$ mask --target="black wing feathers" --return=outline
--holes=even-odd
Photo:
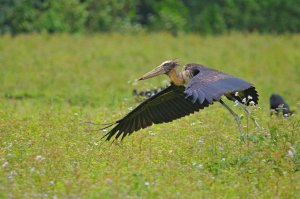
[[[185,93],[184,94],[185,87],[181,86],[175,86],[173,84],[143,102],[133,110],[124,117],[116,122],[116,126],[107,133],[103,138],[106,138],[106,140],[110,140],[114,135],[116,139],[122,135],[122,139],[133,132],[138,130],[152,125],[153,123],[156,124],[168,122],[190,114],[209,105],[209,103],[205,100],[201,103],[197,101],[193,103],[191,100],[187,99]]]
[[[241,103],[244,103],[243,100],[245,98],[246,98],[246,102],[245,104],[248,106],[252,100],[255,104],[258,104],[258,98],[259,96],[256,90],[255,91],[255,87],[251,86],[252,87],[245,89],[247,90],[241,91],[238,92],[238,96],[235,96],[235,92],[231,93],[225,96],[228,98],[228,99],[233,101],[237,100]],[[251,96],[252,99],[249,99],[248,96]]]

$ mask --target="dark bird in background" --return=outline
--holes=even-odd
[[[272,94],[270,97],[270,103],[271,115],[274,112],[276,112],[276,114],[283,114],[284,117],[287,117],[294,113],[294,111],[291,111],[288,105],[284,100],[283,97],[278,94]]]
[[[109,141],[113,137],[123,139],[134,132],[152,125],[153,124],[166,123],[193,113],[211,105],[215,102],[220,102],[234,117],[238,125],[240,132],[242,130],[240,121],[238,115],[225,104],[221,97],[224,96],[228,99],[237,103],[241,104],[244,109],[248,111],[247,106],[251,104],[258,104],[258,94],[253,85],[241,79],[198,64],[186,64],[183,71],[178,70],[179,63],[175,60],[167,60],[151,71],[142,76],[139,80],[143,80],[163,74],[168,75],[172,83],[167,87],[144,101],[124,117],[106,126],[102,130],[112,126],[115,126],[102,137]]]
[[[138,98],[142,97],[143,98],[149,98],[155,95],[164,89],[165,89],[165,87],[161,87],[161,88],[154,89],[143,91],[137,91],[135,88],[132,93],[132,94]]]

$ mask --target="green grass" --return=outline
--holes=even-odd
[[[299,86],[300,78],[300,35],[269,36],[252,34],[248,35],[237,34],[215,37],[201,37],[194,35],[182,35],[175,37],[166,34],[130,35],[109,34],[80,36],[61,35],[31,35],[14,37],[2,36],[0,40],[0,198],[247,198],[296,198],[300,193],[300,144],[299,140],[300,120]],[[131,93],[133,89],[145,89],[166,85],[167,76],[136,83],[136,79],[163,61],[171,58],[179,58],[183,64],[191,62],[200,63],[247,80],[255,85],[260,95],[260,105],[250,109],[263,129],[257,130],[241,108],[233,107],[233,103],[227,102],[241,116],[247,140],[242,142],[234,119],[222,106],[217,103],[198,113],[167,124],[156,125],[135,133],[120,143],[103,142],[101,138],[104,131],[90,131],[101,127],[82,123],[82,121],[91,121],[99,123],[111,122],[125,115],[130,107],[135,107],[137,103]],[[280,93],[298,114],[286,119],[269,115],[269,95],[274,92]]]

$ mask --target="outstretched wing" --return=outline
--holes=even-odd
[[[130,112],[126,116],[119,120],[114,123],[115,125],[107,134],[102,137],[109,141],[114,135],[117,140],[122,134],[122,139],[133,132],[138,130],[152,125],[153,124],[166,123],[190,114],[209,105],[209,103],[205,100],[200,103],[198,101],[192,102],[191,100],[187,99],[185,93],[184,94],[185,87],[181,86],[177,86],[173,84],[143,102]],[[104,128],[108,128],[109,126]]]
[[[256,105],[258,101],[258,96],[257,92],[253,86],[248,82],[243,80],[212,69],[207,68],[203,66],[196,64],[190,64],[185,67],[190,67],[194,74],[196,74],[191,80],[188,84],[185,92],[188,97],[193,102],[197,102],[201,103],[206,100],[211,104],[214,101],[219,101],[224,94],[228,99],[233,101],[237,100],[241,102],[244,97],[248,98],[249,94],[252,98],[252,100]],[[238,92],[238,96],[235,96],[235,92]],[[250,100],[248,100],[246,105],[248,105]]]

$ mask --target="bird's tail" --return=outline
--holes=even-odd
[[[258,93],[255,88],[256,87],[251,87],[247,89],[246,90],[232,93],[226,95],[226,96],[229,100],[236,101],[236,100],[248,106],[253,102],[256,106],[258,103],[259,97]]]

